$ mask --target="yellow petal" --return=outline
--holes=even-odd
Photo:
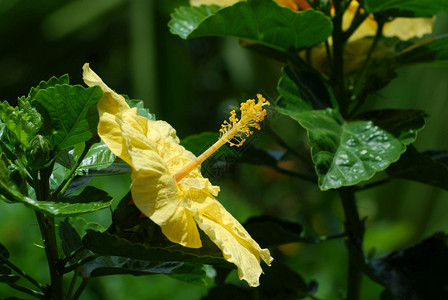
[[[260,262],[260,257],[269,265],[273,259],[270,255],[269,250],[265,249],[261,249],[259,245],[251,238],[249,234],[239,222],[229,213],[225,209],[218,201],[211,197],[207,197],[202,203],[192,203],[193,208],[197,208],[197,214],[196,216],[198,225],[223,252],[223,257],[228,261],[236,265],[238,269],[239,278],[248,282],[249,286],[255,287],[259,285],[259,278],[262,273]]]
[[[422,37],[423,35],[432,33],[433,23],[434,25],[435,18],[396,18],[386,25],[383,32],[384,36],[389,37],[397,37],[402,40],[406,40],[417,37],[418,38]]]
[[[99,85],[105,95],[102,97],[108,97],[109,99],[105,103],[101,103],[103,99],[100,100],[98,106],[99,114],[101,115],[104,109],[110,113],[114,114],[124,109],[128,109],[129,107],[124,98],[124,97],[118,94],[108,87],[96,73],[92,70],[90,68],[88,63],[85,63],[83,67],[83,80],[88,87]]]

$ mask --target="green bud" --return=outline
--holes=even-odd
[[[26,157],[28,162],[28,166],[32,169],[36,170],[41,169],[47,166],[51,162],[52,158],[52,151],[50,142],[42,135],[36,135],[29,143],[26,150]]]

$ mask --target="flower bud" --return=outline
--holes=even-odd
[[[29,143],[26,150],[26,157],[28,162],[28,166],[32,169],[36,170],[41,169],[47,166],[52,159],[52,151],[50,142],[42,135],[36,135]]]

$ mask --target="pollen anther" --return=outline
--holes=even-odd
[[[254,99],[250,99],[240,105],[241,116],[240,119],[237,118],[235,110],[231,110],[229,120],[224,121],[219,130],[220,134],[220,138],[208,149],[194,160],[173,176],[176,182],[178,182],[203,162],[227,142],[232,146],[241,147],[250,135],[251,136],[254,132],[250,128],[254,128],[258,130],[262,129],[259,123],[263,121],[266,115],[266,110],[262,107],[270,104],[261,94],[257,94],[258,103]]]

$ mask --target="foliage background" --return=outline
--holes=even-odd
[[[276,87],[282,65],[241,48],[235,39],[202,38],[186,41],[169,33],[167,23],[173,8],[188,3],[183,0],[101,0],[91,1],[85,0],[57,1],[5,0],[0,2],[0,36],[2,40],[0,51],[0,100],[7,100],[14,105],[18,96],[27,94],[30,87],[54,75],[59,76],[69,72],[72,83],[81,83],[81,67],[85,61],[112,87],[137,99],[143,99],[152,112],[173,125],[181,138],[204,131],[216,131],[227,116],[230,107],[237,106],[239,102],[261,91],[272,103],[277,96]],[[249,217],[264,213],[299,222],[304,225],[306,236],[336,234],[342,231],[343,221],[342,210],[336,194],[318,191],[316,186],[300,180],[286,177],[264,167],[240,164],[234,164],[222,175],[212,179],[223,188],[219,199],[236,218],[243,222]],[[365,249],[376,256],[422,239],[439,230],[448,231],[448,192],[418,183],[395,179],[387,185],[360,193],[358,201],[361,217],[368,216]],[[423,109],[428,115],[426,128],[418,136],[416,147],[421,150],[431,148],[448,149],[448,133],[445,126],[448,107],[448,69],[424,66],[411,66],[399,70],[399,77],[369,101],[376,107]],[[298,244],[286,245],[274,251],[274,258],[287,260],[307,281],[319,279],[318,296],[323,299],[339,299],[338,292],[345,288],[346,254],[343,241],[333,240],[321,245]],[[112,276],[94,280],[81,299],[197,299],[208,292],[206,288],[191,285],[160,275],[150,277]],[[32,211],[22,206],[0,203],[0,239],[9,249],[14,261],[29,273],[43,279],[48,273],[44,251],[39,249],[40,233]],[[269,118],[267,130],[253,143],[276,149],[275,136],[279,136],[292,146],[299,149],[305,147],[305,133],[297,123],[273,112]],[[128,176],[118,176],[112,179],[98,178],[92,184],[104,187],[117,198],[124,194],[129,184]],[[381,289],[365,278],[362,299],[377,299]],[[434,30],[435,34],[448,33],[448,14],[438,16]],[[86,217],[107,227],[110,220],[110,211],[103,211]],[[0,285],[0,297],[8,296],[11,290]],[[292,163],[284,168],[295,168]]]

